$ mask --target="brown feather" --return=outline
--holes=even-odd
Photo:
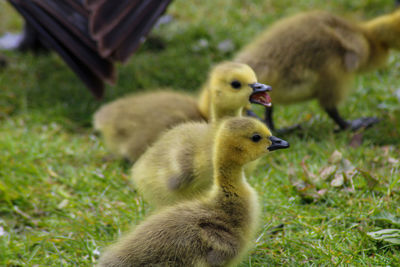
[[[41,25],[46,25],[46,30],[60,42],[72,54],[87,66],[88,70],[89,69],[100,78],[105,80],[112,84],[116,81],[115,71],[111,62],[100,57],[98,54],[83,43],[74,34],[70,32],[65,28],[56,20],[42,9],[32,2],[27,0],[28,1],[24,1],[24,6],[28,9],[32,16],[36,18]]]
[[[126,17],[141,1],[123,0],[115,2],[109,1],[104,2],[102,5],[97,6],[97,8],[91,10],[90,21],[89,25],[91,34],[93,38],[97,39],[101,39],[102,37],[113,29],[118,26],[122,19]]]
[[[85,15],[75,11],[77,11],[75,6],[69,4],[70,1],[58,0],[57,2],[50,0],[33,0],[37,5],[41,7],[47,12],[51,15],[61,24],[70,31],[77,36],[78,39],[83,41],[88,46],[93,50],[97,50],[97,44],[91,37],[89,33],[88,26],[88,11]]]
[[[33,24],[35,29],[34,33],[39,33],[45,46],[47,41],[52,43],[51,47],[65,59],[68,58],[68,64],[87,86],[98,95],[103,89],[95,90],[93,86],[104,87],[102,80],[114,85],[116,78],[116,74],[112,62],[116,60],[124,62],[134,53],[155,23],[157,19],[165,10],[171,0],[151,0],[147,1],[131,0],[116,1],[112,0],[60,0],[56,1],[50,0],[8,0],[18,11],[23,10],[23,14]],[[86,66],[79,67],[82,64]],[[87,73],[88,77],[84,77]]]
[[[165,0],[153,9],[151,10],[152,14],[148,14],[148,18],[145,20],[141,20],[140,23],[133,33],[129,35],[123,43],[118,47],[116,49],[113,53],[112,58],[117,61],[126,62],[130,55],[134,53],[138,49],[140,45],[144,41],[143,37],[147,35],[157,21],[158,17],[160,17],[165,11],[171,0]]]
[[[28,12],[21,3],[18,5],[19,0],[9,0],[12,5],[21,13],[29,23],[33,25],[43,38],[46,38],[47,44],[60,55],[63,59],[92,92],[96,97],[100,98],[102,95],[104,90],[104,86],[102,82],[94,72],[88,68],[81,62],[79,58],[72,54],[55,38],[38,22],[36,17],[32,16],[30,11]]]

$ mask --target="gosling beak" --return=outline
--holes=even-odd
[[[281,139],[274,136],[270,136],[270,138],[269,138],[272,143],[268,148],[269,151],[273,151],[275,150],[287,148],[289,147],[289,143],[286,141]]]
[[[253,89],[253,91],[250,96],[249,100],[251,103],[260,104],[264,106],[269,107],[272,105],[271,100],[271,98],[267,92],[272,90],[271,86],[260,83],[253,83],[248,85]]]

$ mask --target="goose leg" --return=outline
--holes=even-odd
[[[380,121],[379,120],[379,119],[375,117],[371,117],[359,118],[351,121],[347,121],[342,118],[339,113],[336,107],[332,107],[334,108],[325,108],[325,110],[328,114],[336,123],[340,128],[339,131],[349,129],[353,131],[355,131],[361,128],[368,128]]]
[[[270,107],[266,107],[265,110],[265,121],[268,127],[271,131],[274,131],[275,129],[272,115],[273,113],[273,108],[272,106]]]
[[[255,112],[250,109],[246,109],[246,114],[247,116],[255,118],[263,122],[264,122],[264,120],[258,116]]]
[[[278,129],[276,129],[273,120],[273,108],[272,106],[270,107],[266,107],[265,112],[265,122],[270,130],[277,133],[282,134],[287,134],[295,131],[302,128],[300,124],[296,124],[291,126]]]

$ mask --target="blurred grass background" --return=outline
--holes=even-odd
[[[150,212],[150,208],[128,183],[129,165],[110,158],[100,139],[91,128],[92,113],[102,104],[130,92],[149,90],[159,87],[169,87],[194,93],[205,79],[211,64],[231,58],[234,53],[275,20],[305,10],[322,9],[356,19],[367,19],[394,10],[394,0],[331,1],[313,0],[288,1],[258,0],[199,0],[191,1],[175,0],[166,12],[173,17],[173,21],[154,30],[151,34],[165,41],[166,48],[159,51],[146,42],[125,66],[119,66],[119,79],[116,86],[107,88],[104,100],[97,102],[55,53],[37,56],[29,53],[3,52],[8,60],[8,67],[0,70],[0,266],[92,266],[102,249]],[[255,246],[244,260],[241,266],[309,265],[395,266],[400,264],[400,247],[383,242],[377,242],[366,236],[367,232],[393,227],[376,219],[384,213],[400,215],[400,90],[400,52],[392,52],[387,68],[358,77],[354,87],[354,91],[340,108],[344,117],[377,116],[382,122],[362,133],[363,143],[355,147],[348,146],[356,136],[351,132],[333,133],[334,124],[322,110],[313,102],[286,107],[276,106],[276,122],[281,126],[301,123],[304,129],[301,133],[284,136],[292,144],[290,149],[273,153],[267,157],[251,182],[260,194],[263,211],[262,226]],[[356,176],[341,185],[333,188],[328,180],[318,180],[319,172],[327,166],[334,166],[327,161],[336,150],[342,153],[344,162],[358,169]],[[5,1],[0,1],[0,33],[20,31],[23,23],[21,19]],[[221,43],[228,43],[233,49],[220,49]],[[285,225],[283,230],[270,231],[279,224]]]

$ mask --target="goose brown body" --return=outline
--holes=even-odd
[[[336,109],[339,103],[346,98],[356,74],[381,67],[385,64],[388,56],[389,48],[400,49],[400,11],[365,22],[353,22],[327,12],[319,11],[313,11],[299,14],[279,21],[274,24],[247,46],[237,53],[235,61],[247,64],[253,68],[261,82],[267,82],[275,89],[270,93],[274,104],[292,104],[316,98],[320,104],[342,129],[350,128],[354,129],[359,128],[356,121],[350,122],[343,120]],[[267,113],[267,121],[273,129],[272,114]],[[357,122],[360,124],[377,122],[366,119]]]
[[[151,216],[112,246],[101,256],[99,266],[221,266],[232,266],[238,263],[243,255],[249,248],[258,224],[259,210],[257,195],[247,182],[243,173],[243,165],[265,154],[271,146],[271,133],[263,123],[251,118],[231,118],[223,122],[217,131],[215,139],[213,156],[214,172],[214,181],[212,189],[202,197],[196,200],[186,201],[166,208]],[[256,134],[261,139],[253,139]]]

